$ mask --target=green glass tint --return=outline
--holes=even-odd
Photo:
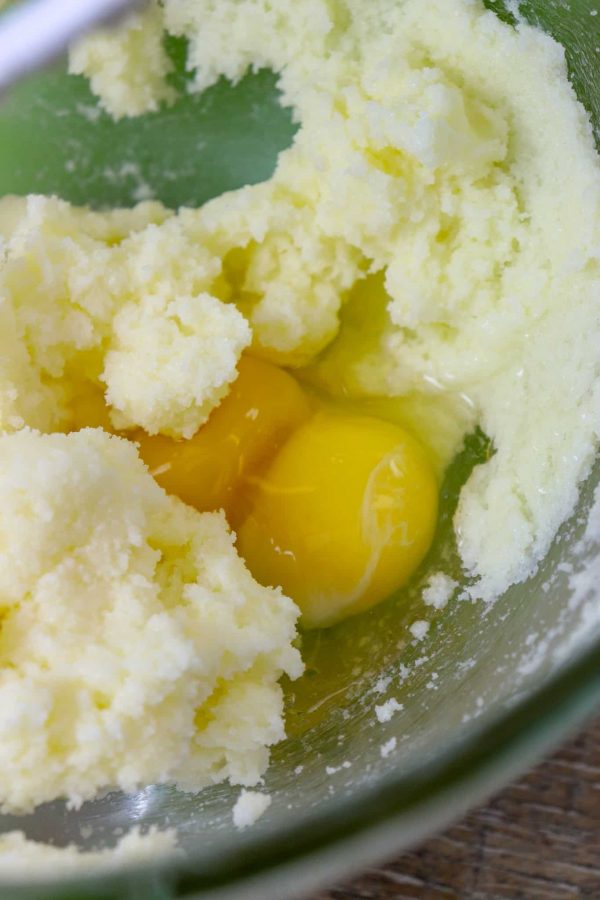
[[[0,195],[31,193],[55,194],[74,203],[100,207],[130,206],[144,199],[158,199],[169,207],[196,206],[227,191],[267,179],[272,174],[279,152],[291,143],[295,131],[290,112],[279,104],[275,77],[267,70],[248,75],[235,87],[223,79],[201,96],[187,93],[184,68],[185,48],[178,40],[168,43],[176,67],[175,80],[181,94],[173,106],[137,118],[114,121],[98,107],[86,81],[60,70],[38,75],[18,86],[0,109]]]

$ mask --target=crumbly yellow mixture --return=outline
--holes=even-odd
[[[64,793],[75,803],[108,783],[129,789],[141,782],[173,780],[190,789],[224,777],[250,784],[267,765],[267,746],[282,737],[280,673],[301,671],[292,642],[297,611],[289,599],[255,585],[237,555],[222,517],[195,513],[158,490],[130,445],[96,430],[65,436],[36,433],[70,429],[77,411],[104,390],[114,426],[190,437],[227,393],[243,348],[290,366],[313,364],[314,379],[344,386],[352,395],[402,398],[417,433],[448,459],[477,420],[493,440],[497,454],[473,474],[463,491],[455,524],[464,566],[476,580],[472,595],[490,600],[532,571],[570,510],[595,451],[598,421],[598,303],[600,244],[600,171],[588,122],[569,85],[561,48],[533,28],[504,26],[476,0],[163,0],[129,21],[123,30],[88,38],[72,51],[72,71],[84,72],[113,115],[137,114],[171,98],[161,29],[187,37],[195,90],[265,65],[278,72],[284,98],[301,126],[269,182],[222,196],[198,210],[167,211],[157,204],[99,214],[44,197],[0,200],[0,426],[7,434],[0,439],[0,596],[5,618],[0,638],[0,750],[5,808],[23,808]],[[355,326],[338,337],[341,319],[351,307]]]
[[[0,616],[0,733],[1,805],[8,810],[26,810],[43,801],[66,795],[75,806],[106,785],[129,791],[147,782],[173,782],[190,791],[226,778],[245,785],[254,784],[267,766],[269,746],[283,738],[281,674],[299,675],[302,667],[298,651],[292,647],[298,608],[278,591],[257,585],[233,547],[233,537],[221,513],[201,514],[165,493],[148,474],[132,443],[93,428],[76,433],[44,435],[28,430],[0,437]]]
[[[221,303],[207,291],[222,267],[209,250],[197,245],[193,231],[182,232],[179,221],[155,204],[144,204],[135,210],[101,214],[78,209],[56,199],[35,196],[27,198],[5,198],[0,201],[0,238],[4,263],[0,271],[0,290],[3,301],[0,311],[0,424],[13,430],[25,424],[46,431],[69,427],[74,401],[96,383],[105,389],[115,428],[141,426],[148,432],[190,437],[205,421],[235,378],[238,358],[252,337],[248,323],[234,306]]]
[[[23,832],[15,831],[0,835],[0,871],[4,879],[44,880],[83,872],[87,874],[123,865],[147,864],[161,857],[176,853],[176,834],[174,830],[160,831],[152,829],[142,835],[140,828],[133,828],[112,847],[97,851],[82,852],[74,845],[63,847],[28,840]]]
[[[75,72],[85,69],[89,71],[92,87],[95,93],[111,97],[111,113],[116,118],[126,115],[131,116],[158,109],[160,103],[175,100],[176,93],[166,79],[172,68],[169,60],[163,48],[162,11],[155,3],[142,15],[133,15],[121,27],[118,33],[98,34],[90,41],[82,42],[71,50],[71,69]]]
[[[576,500],[577,486],[592,462],[598,430],[598,314],[600,223],[600,170],[589,123],[569,84],[562,48],[542,33],[522,24],[516,30],[500,22],[479,0],[313,0],[274,4],[259,0],[168,0],[135,23],[148,37],[156,32],[158,7],[164,29],[187,38],[195,88],[201,90],[223,75],[236,80],[249,68],[271,67],[280,75],[279,85],[301,126],[292,148],[281,154],[275,175],[265,184],[237,191],[178,217],[181,239],[193,228],[230,274],[231,296],[252,326],[254,345],[273,357],[300,363],[310,359],[336,336],[349,289],[369,271],[382,271],[388,298],[385,320],[366,354],[356,345],[346,372],[333,375],[358,395],[380,394],[452,401],[465,394],[473,412],[464,416],[462,431],[477,420],[494,442],[496,456],[475,471],[463,491],[455,523],[464,567],[478,580],[471,593],[488,600],[531,573]],[[107,109],[117,115],[140,112],[140,98],[129,104],[127,92],[140,60],[134,52],[122,65],[123,78],[106,82],[114,53],[123,46],[105,37],[88,39],[73,55],[73,69],[90,75]],[[160,72],[167,63],[159,45],[144,65]],[[363,318],[366,331],[372,306],[366,297]]]

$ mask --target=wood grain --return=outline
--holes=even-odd
[[[319,893],[308,900],[386,900],[390,898],[410,898],[414,900],[491,900],[503,898],[514,900],[566,900],[572,898],[600,898],[600,718],[580,736],[560,750],[556,755],[510,786],[484,807],[468,815],[463,821],[388,865],[369,870],[351,883]]]

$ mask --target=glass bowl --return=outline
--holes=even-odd
[[[422,615],[417,586],[360,618],[304,640],[307,674],[296,684],[286,685],[289,738],[275,749],[263,788],[273,796],[270,808],[254,827],[240,832],[233,827],[231,811],[240,790],[223,785],[189,796],[167,787],[149,787],[130,797],[114,792],[70,812],[63,803],[46,804],[29,817],[2,817],[0,830],[23,829],[29,838],[61,845],[73,842],[85,850],[111,845],[130,826],[176,827],[185,855],[95,875],[0,884],[2,898],[159,898],[178,897],[277,898],[294,896],[407,847],[458,816],[522,771],[600,705],[600,501],[594,500],[600,463],[583,486],[577,512],[561,529],[535,577],[509,590],[491,609],[455,600],[445,610],[426,615],[431,624],[425,640],[414,639],[407,626]],[[196,205],[224,191],[269,177],[278,153],[293,139],[294,127],[289,112],[278,105],[274,77],[267,71],[248,76],[235,89],[222,81],[200,97],[183,95],[173,108],[132,121],[112,123],[97,107],[85,83],[57,68],[22,84],[0,108],[0,193],[38,191],[97,206],[125,204],[156,196],[170,206]],[[600,18],[593,15],[596,0],[534,0],[521,4],[521,14],[550,32],[565,47],[573,84],[597,128],[600,124]],[[482,435],[474,435],[444,482],[445,508],[434,553],[452,555],[450,517],[457,492],[469,469],[488,451]],[[174,79],[183,84],[183,44],[172,40],[168,48],[179,65]],[[393,697],[402,707],[387,721],[379,708]],[[486,4],[509,21],[512,15],[500,1]]]

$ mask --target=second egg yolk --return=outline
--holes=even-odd
[[[243,513],[243,497],[240,488],[245,476],[255,473],[274,456],[289,435],[311,415],[311,403],[294,378],[283,370],[271,364],[245,355],[239,362],[237,378],[227,396],[213,412],[205,425],[189,440],[175,440],[161,435],[149,436],[140,430],[131,436],[139,444],[140,454],[157,482],[169,493],[174,494],[201,511],[224,509],[233,528]]]
[[[437,487],[435,477],[422,447],[406,432],[391,423],[370,417],[344,414],[323,410],[293,433],[264,475],[254,478],[254,494],[251,511],[238,532],[238,547],[258,582],[279,586],[301,606],[303,627],[324,627],[362,611],[381,601],[406,582],[423,559],[431,543],[435,529],[437,509]]]
[[[256,579],[266,585],[279,586],[300,606],[304,628],[323,627],[364,610],[386,598],[409,579],[426,554],[434,534],[437,512],[437,483],[425,449],[404,429],[381,419],[341,411],[310,398],[290,374],[268,362],[245,356],[239,363],[239,376],[224,400],[192,439],[179,441],[138,431],[133,436],[151,473],[163,488],[201,511],[224,509],[238,537],[238,548]]]

